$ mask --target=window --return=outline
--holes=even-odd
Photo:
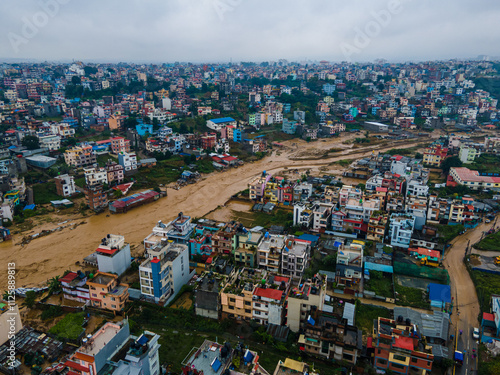
[[[231,302],[235,302],[235,298],[229,298],[230,303]]]
[[[245,301],[245,305],[250,306],[251,304],[251,302],[247,301]]]
[[[112,304],[111,307],[113,308],[117,308],[115,307],[117,306]]]
[[[249,309],[245,309],[245,313],[251,313],[251,310]]]
[[[228,308],[232,310],[234,310],[234,306],[229,305]]]
[[[380,365],[387,365],[387,360],[383,359],[377,358],[377,364]]]

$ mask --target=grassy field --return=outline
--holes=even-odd
[[[357,301],[356,304],[356,311],[355,320],[356,326],[362,329],[364,335],[370,335],[373,331],[373,320],[379,318],[377,317],[391,318],[392,314],[390,310],[385,308],[371,305],[365,305]]]
[[[350,165],[353,161],[354,160],[346,159],[343,159],[336,161],[331,164],[337,164],[343,167],[346,167]]]
[[[293,225],[293,212],[283,209],[276,209],[271,213],[248,211],[250,212],[246,212],[234,211],[234,215],[235,219],[239,221],[244,225],[248,227],[260,226],[267,227],[272,225],[291,226]]]
[[[497,232],[487,236],[474,246],[477,249],[481,250],[496,251],[500,251],[500,232]]]
[[[430,304],[427,299],[424,295],[424,292],[420,289],[402,286],[397,283],[395,285],[395,289],[397,296],[397,304],[399,305],[412,307],[426,309],[430,309]]]
[[[492,274],[475,270],[470,272],[472,278],[475,284],[478,297],[482,312],[490,312],[490,302],[492,294],[498,294],[500,290],[500,275]]]
[[[79,336],[84,330],[82,326],[84,319],[84,313],[70,313],[61,320],[53,327],[49,331],[49,332],[58,336],[59,337],[71,340],[76,340]]]
[[[438,227],[437,225],[439,237],[438,240],[441,243],[447,243],[449,242],[457,236],[464,230],[464,226],[462,225],[439,225]]]
[[[36,184],[32,186],[33,189],[34,203],[38,205],[41,204],[47,204],[51,202],[49,201],[63,199],[56,194],[56,190],[55,183],[52,181],[41,184]]]
[[[117,162],[118,162],[118,159],[115,157],[109,154],[102,154],[104,155],[99,155],[96,157],[98,165],[101,167],[104,167],[107,161],[110,160]]]
[[[475,159],[473,163],[467,166],[473,170],[478,170],[479,172],[492,173],[500,173],[500,156],[487,154],[483,154],[476,159]]]
[[[365,290],[369,291],[374,292],[379,296],[387,297],[390,298],[394,298],[393,291],[392,275],[385,276],[382,272],[378,271],[370,271],[370,279],[364,285]]]

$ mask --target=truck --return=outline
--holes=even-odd
[[[459,351],[455,351],[454,356],[454,360],[456,365],[461,366],[463,365],[463,352]]]
[[[439,265],[439,263],[435,261],[430,260],[426,257],[424,257],[420,259],[420,265],[424,265],[432,267],[438,267]]]

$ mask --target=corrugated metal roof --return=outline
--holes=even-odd
[[[353,326],[354,326],[355,312],[355,305],[347,302],[344,304],[343,319],[347,319],[348,323],[348,325]]]

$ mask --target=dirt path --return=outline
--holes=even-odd
[[[348,155],[342,154],[327,159],[309,160],[290,160],[291,152],[284,149],[255,163],[248,163],[236,169],[210,174],[201,181],[178,190],[168,189],[168,196],[154,203],[139,207],[126,214],[109,215],[102,214],[83,219],[86,223],[73,229],[68,228],[34,240],[25,246],[13,245],[19,242],[19,238],[0,244],[0,265],[7,267],[8,262],[15,262],[17,271],[16,286],[39,285],[54,276],[60,275],[69,269],[75,270],[80,268],[75,262],[82,262],[83,258],[96,250],[100,239],[110,233],[124,235],[127,242],[140,248],[142,240],[147,236],[158,220],[166,222],[172,219],[181,211],[193,217],[201,217],[224,203],[233,195],[247,188],[249,182],[265,170],[272,173],[289,168],[318,169],[340,159],[355,159],[371,154],[372,146],[357,149]],[[378,150],[382,152],[394,148],[410,148],[423,141],[419,140],[415,142],[401,141],[392,143]],[[7,278],[3,276],[0,280],[0,292],[6,288]],[[314,149],[314,143],[300,142],[305,150]],[[335,142],[341,143],[343,139],[337,139],[329,141],[329,147],[335,147]],[[333,169],[339,169],[334,164]]]

